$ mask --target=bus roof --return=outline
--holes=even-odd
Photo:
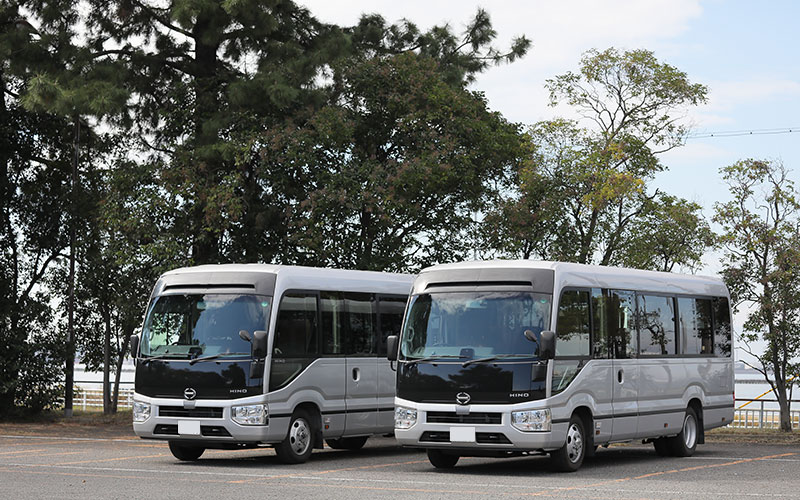
[[[423,269],[418,278],[418,282],[429,282],[435,273],[437,281],[445,281],[448,274],[462,274],[470,271],[493,270],[517,270],[524,271],[551,270],[554,275],[555,291],[568,286],[580,287],[625,289],[691,295],[695,294],[704,295],[727,296],[729,292],[723,281],[717,277],[693,275],[605,266],[547,261],[523,260],[492,260],[490,261],[472,261],[438,265]],[[421,291],[415,285],[415,292]]]

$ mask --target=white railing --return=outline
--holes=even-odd
[[[736,407],[734,415],[734,420],[730,426],[735,428],[756,429],[780,429],[780,411],[774,407],[778,400],[765,400],[735,399]],[[800,410],[791,410],[790,417],[793,429],[800,429]],[[796,408],[800,405],[800,400],[792,400],[792,406]],[[772,408],[765,408],[765,403],[771,404]]]
[[[73,408],[84,410],[98,408],[103,408],[103,390],[89,390],[77,387],[74,389]],[[117,409],[132,408],[133,402],[133,389],[120,388]]]

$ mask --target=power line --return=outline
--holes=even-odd
[[[792,127],[790,128],[764,129],[729,131],[713,132],[701,132],[689,134],[685,137],[688,139],[704,138],[727,137],[749,136],[762,135],[772,135],[796,133],[800,132],[800,127]]]

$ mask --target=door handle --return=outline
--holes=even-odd
[[[620,369],[617,374],[617,378],[619,383],[623,383],[623,371],[624,370]]]
[[[360,369],[356,367],[352,369],[352,377],[354,381],[358,382],[360,377]]]

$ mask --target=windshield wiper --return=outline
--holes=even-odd
[[[536,356],[531,354],[505,354],[501,355],[498,355],[475,359],[468,360],[462,364],[462,367],[466,367],[472,364],[476,363],[480,363],[493,361],[501,359],[518,358],[536,358]],[[540,360],[536,360],[540,364],[544,362]]]
[[[212,355],[202,357],[198,357],[190,360],[188,364],[192,365],[198,362],[212,360],[217,359],[224,356],[241,355],[248,355],[251,353],[238,352],[233,353],[220,353]]]
[[[155,356],[141,357],[142,363],[146,364],[153,360],[166,359],[183,359],[183,356],[179,355],[179,353],[170,353],[169,352]]]
[[[424,362],[436,360],[441,359],[461,359],[467,357],[460,355],[432,355],[426,357],[409,360],[406,360],[409,366],[420,362]]]

